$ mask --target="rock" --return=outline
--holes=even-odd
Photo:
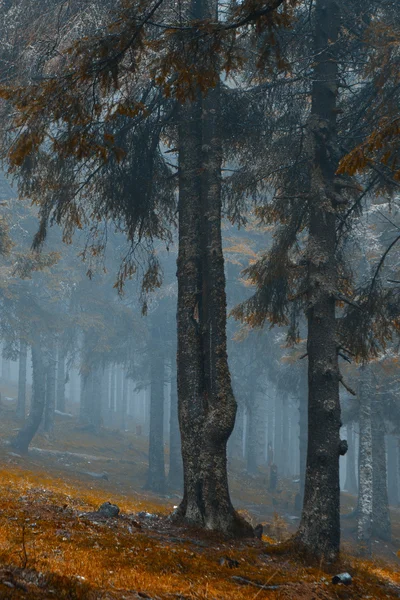
[[[222,566],[226,566],[230,568],[235,568],[239,566],[239,562],[237,560],[229,558],[230,557],[221,557],[219,561],[219,564]]]
[[[258,524],[254,529],[254,534],[256,538],[261,540],[262,538],[263,530],[263,526],[262,524]]]
[[[158,516],[144,511],[140,511],[137,516],[140,518],[147,519],[156,519],[157,517]]]
[[[109,518],[117,517],[120,511],[119,507],[116,505],[109,502],[104,502],[99,508],[97,512],[100,515]]]
[[[346,572],[345,573],[341,573],[332,577],[332,582],[333,584],[337,584],[350,585],[352,582],[352,578],[350,574]]]

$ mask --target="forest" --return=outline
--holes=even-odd
[[[221,600],[280,599],[319,600],[400,598],[400,4],[394,0],[0,0],[0,598]]]

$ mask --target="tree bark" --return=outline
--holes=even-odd
[[[179,427],[178,412],[177,378],[176,364],[176,357],[171,362],[171,387],[170,410],[170,446],[169,463],[168,486],[174,489],[181,489],[183,486],[183,470],[181,450],[181,444]]]
[[[356,460],[355,436],[354,429],[354,424],[350,422],[347,426],[347,430],[348,452],[346,458],[346,472],[345,489],[351,494],[357,494]]]
[[[381,539],[387,541],[391,540],[391,523],[389,507],[387,480],[387,467],[385,437],[385,426],[382,413],[382,408],[380,400],[374,395],[372,402],[372,440],[373,482],[372,503],[372,534]]]
[[[303,510],[297,538],[306,551],[321,559],[333,561],[338,558],[340,543],[340,504],[339,457],[344,448],[340,441],[340,428],[339,375],[336,331],[335,298],[337,287],[336,254],[336,217],[335,208],[329,198],[334,191],[334,178],[337,165],[333,158],[336,141],[336,108],[338,85],[338,64],[335,54],[338,42],[340,22],[340,13],[337,0],[316,0],[314,41],[315,55],[311,113],[309,124],[308,143],[310,166],[309,232],[307,246],[308,278],[308,306],[307,310],[308,332],[307,346],[308,360],[308,440],[306,477]]]
[[[220,92],[218,84],[205,98],[200,98],[181,106],[179,122],[179,247],[177,268],[178,286],[178,399],[184,473],[184,497],[176,513],[177,518],[202,528],[234,535],[253,535],[253,530],[234,510],[230,498],[228,485],[226,445],[235,423],[236,403],[232,390],[226,350],[226,304],[224,262],[221,238],[221,175],[222,153],[219,134]],[[192,18],[215,17],[217,3],[198,0],[192,4]]]
[[[17,435],[11,443],[11,446],[22,453],[27,453],[29,445],[37,432],[41,423],[43,415],[45,403],[45,382],[46,376],[42,346],[40,337],[36,335],[36,339],[32,343],[32,363],[33,385],[31,404],[30,411],[25,424],[20,430]]]
[[[359,551],[361,555],[368,556],[371,554],[372,519],[373,509],[373,469],[372,446],[372,421],[371,398],[370,373],[368,367],[361,367],[360,372],[359,399],[360,405],[359,428],[360,426],[359,441],[359,483],[358,506],[358,537]]]
[[[27,360],[28,346],[26,342],[22,339],[20,340],[19,357],[19,365],[18,386],[17,415],[18,419],[25,419],[26,405],[26,394],[27,372]]]
[[[152,326],[151,358],[151,363],[150,367],[151,371],[150,420],[149,445],[149,466],[145,488],[158,493],[164,493],[166,489],[164,455],[164,434],[163,430],[164,422],[164,360],[161,336],[158,328]]]

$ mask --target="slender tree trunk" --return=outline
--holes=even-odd
[[[255,428],[256,418],[256,408],[253,404],[252,406],[247,408],[246,436],[246,469],[248,474],[254,475],[258,473],[257,464],[257,449]]]
[[[115,401],[116,401],[116,425],[118,429],[121,429],[122,421],[122,414],[123,392],[123,372],[122,367],[118,365],[115,370],[116,372],[115,376],[116,378]]]
[[[346,475],[345,488],[349,493],[353,494],[357,493],[356,463],[356,452],[355,443],[354,424],[350,422],[347,426],[347,430],[348,452],[346,458]]]
[[[65,362],[66,357],[65,355],[65,351],[63,347],[63,341],[61,340],[58,347],[58,357],[57,380],[57,394],[56,405],[57,409],[61,412],[65,412],[66,408],[65,403],[65,385],[66,381]]]
[[[267,424],[266,419],[267,415],[266,410],[266,399],[264,394],[257,390],[258,386],[256,383],[254,396],[256,419],[254,433],[256,440],[256,458],[257,466],[265,465],[266,459],[266,450]]]
[[[117,367],[114,365],[110,367],[111,373],[110,394],[110,408],[112,412],[116,412],[116,381]]]
[[[387,541],[391,540],[391,522],[389,508],[387,480],[387,468],[385,438],[385,427],[382,412],[382,407],[380,402],[375,395],[372,401],[372,447],[373,469],[372,517],[372,534],[381,539]]]
[[[387,436],[388,462],[388,491],[389,501],[390,505],[394,506],[398,506],[399,496],[398,464],[397,461],[398,460],[397,453],[397,441],[394,435],[391,434]]]
[[[127,377],[125,372],[123,371],[122,376],[123,374],[122,391],[122,395],[121,418],[121,431],[126,431],[127,421],[128,396],[128,391],[129,381]]]
[[[336,210],[330,199],[334,193],[334,178],[337,165],[333,158],[336,141],[336,107],[338,88],[338,65],[335,53],[337,48],[340,24],[340,12],[337,0],[316,0],[314,44],[315,48],[314,77],[312,92],[312,104],[308,138],[310,163],[309,235],[307,249],[308,271],[308,338],[307,342],[309,395],[308,400],[308,441],[306,478],[303,509],[298,539],[303,547],[313,555],[330,561],[338,559],[340,544],[340,506],[339,455],[345,452],[345,445],[340,443],[340,429],[339,374],[337,348],[335,304],[335,295],[337,288],[336,251]]]
[[[169,464],[168,485],[174,489],[181,489],[183,485],[183,469],[181,451],[181,444],[179,427],[178,412],[177,378],[176,365],[176,359],[175,356],[171,364],[171,387],[170,410],[170,447]]]
[[[277,467],[280,476],[282,474],[283,462],[282,463],[283,453],[282,449],[283,435],[283,418],[282,420],[283,414],[282,407],[283,401],[282,394],[278,386],[276,390],[275,401],[275,407],[274,414],[275,412],[274,435],[274,463]]]
[[[372,445],[372,421],[371,398],[370,373],[368,367],[361,367],[360,372],[359,401],[360,405],[359,428],[360,426],[359,441],[359,484],[358,507],[358,540],[360,555],[371,555],[372,516],[373,512],[373,468]]]
[[[287,395],[282,398],[283,402],[282,407],[282,456],[281,475],[286,478],[289,474],[290,467],[289,463],[290,437],[290,428],[289,405],[289,398]]]
[[[98,433],[103,423],[102,413],[103,395],[103,391],[104,371],[102,367],[98,367],[93,371],[89,401],[90,411],[89,422],[93,427],[94,432]]]
[[[52,433],[54,429],[54,425],[56,397],[56,370],[57,364],[55,354],[55,346],[53,341],[49,347],[48,366],[46,370],[46,398],[44,418],[44,431],[47,433]]]
[[[43,415],[45,403],[45,381],[46,377],[43,353],[40,337],[36,336],[32,346],[32,361],[33,387],[30,411],[25,424],[20,430],[17,435],[11,443],[14,448],[23,453],[27,453],[29,445],[37,432],[41,423]]]
[[[18,388],[17,413],[17,417],[20,419],[24,419],[26,410],[26,394],[27,372],[27,360],[28,346],[25,341],[21,339],[20,341],[19,356],[19,365]]]
[[[158,493],[164,493],[166,485],[165,476],[164,451],[164,435],[163,431],[164,421],[164,359],[159,332],[153,326],[152,336],[151,359],[151,385],[150,408],[149,456],[149,466],[145,488]]]
[[[226,349],[226,304],[224,262],[221,237],[221,172],[222,154],[218,128],[220,109],[220,90],[218,86],[205,96],[185,105],[180,108],[179,141],[179,247],[177,271],[178,283],[178,385],[179,413],[184,471],[184,496],[176,514],[177,518],[206,529],[220,531],[234,535],[251,535],[253,531],[234,510],[230,498],[228,486],[226,445],[235,423],[236,403],[232,389]],[[193,18],[215,17],[217,3],[200,0],[192,5]]]
[[[92,385],[92,370],[88,373],[82,373],[80,379],[81,383],[80,390],[80,407],[79,420],[81,424],[86,425],[89,423],[90,413],[90,397]]]

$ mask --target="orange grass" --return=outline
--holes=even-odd
[[[132,590],[163,598],[177,597],[224,600],[230,598],[241,600],[272,598],[363,598],[369,595],[373,598],[396,598],[398,594],[382,588],[381,581],[399,583],[399,575],[372,564],[348,559],[346,566],[356,574],[355,582],[351,589],[335,587],[330,583],[331,574],[326,573],[317,566],[307,567],[299,557],[283,548],[269,546],[260,542],[236,543],[222,540],[193,531],[174,528],[162,517],[149,529],[144,522],[140,529],[129,516],[143,509],[165,513],[166,506],[149,505],[145,498],[111,497],[100,490],[85,490],[80,482],[74,484],[41,472],[30,472],[15,466],[12,471],[0,469],[0,561],[14,568],[25,566],[27,572],[42,572],[47,580],[38,597],[75,598],[129,598]],[[106,499],[119,504],[124,516],[104,522],[90,520],[80,512],[94,510]],[[238,576],[267,585],[281,585],[276,591],[247,586],[240,586],[230,578]],[[232,569],[219,563],[220,558],[225,556],[236,559],[240,565]],[[5,598],[27,597],[25,592],[5,588]],[[28,582],[28,597],[35,597],[35,585]]]

